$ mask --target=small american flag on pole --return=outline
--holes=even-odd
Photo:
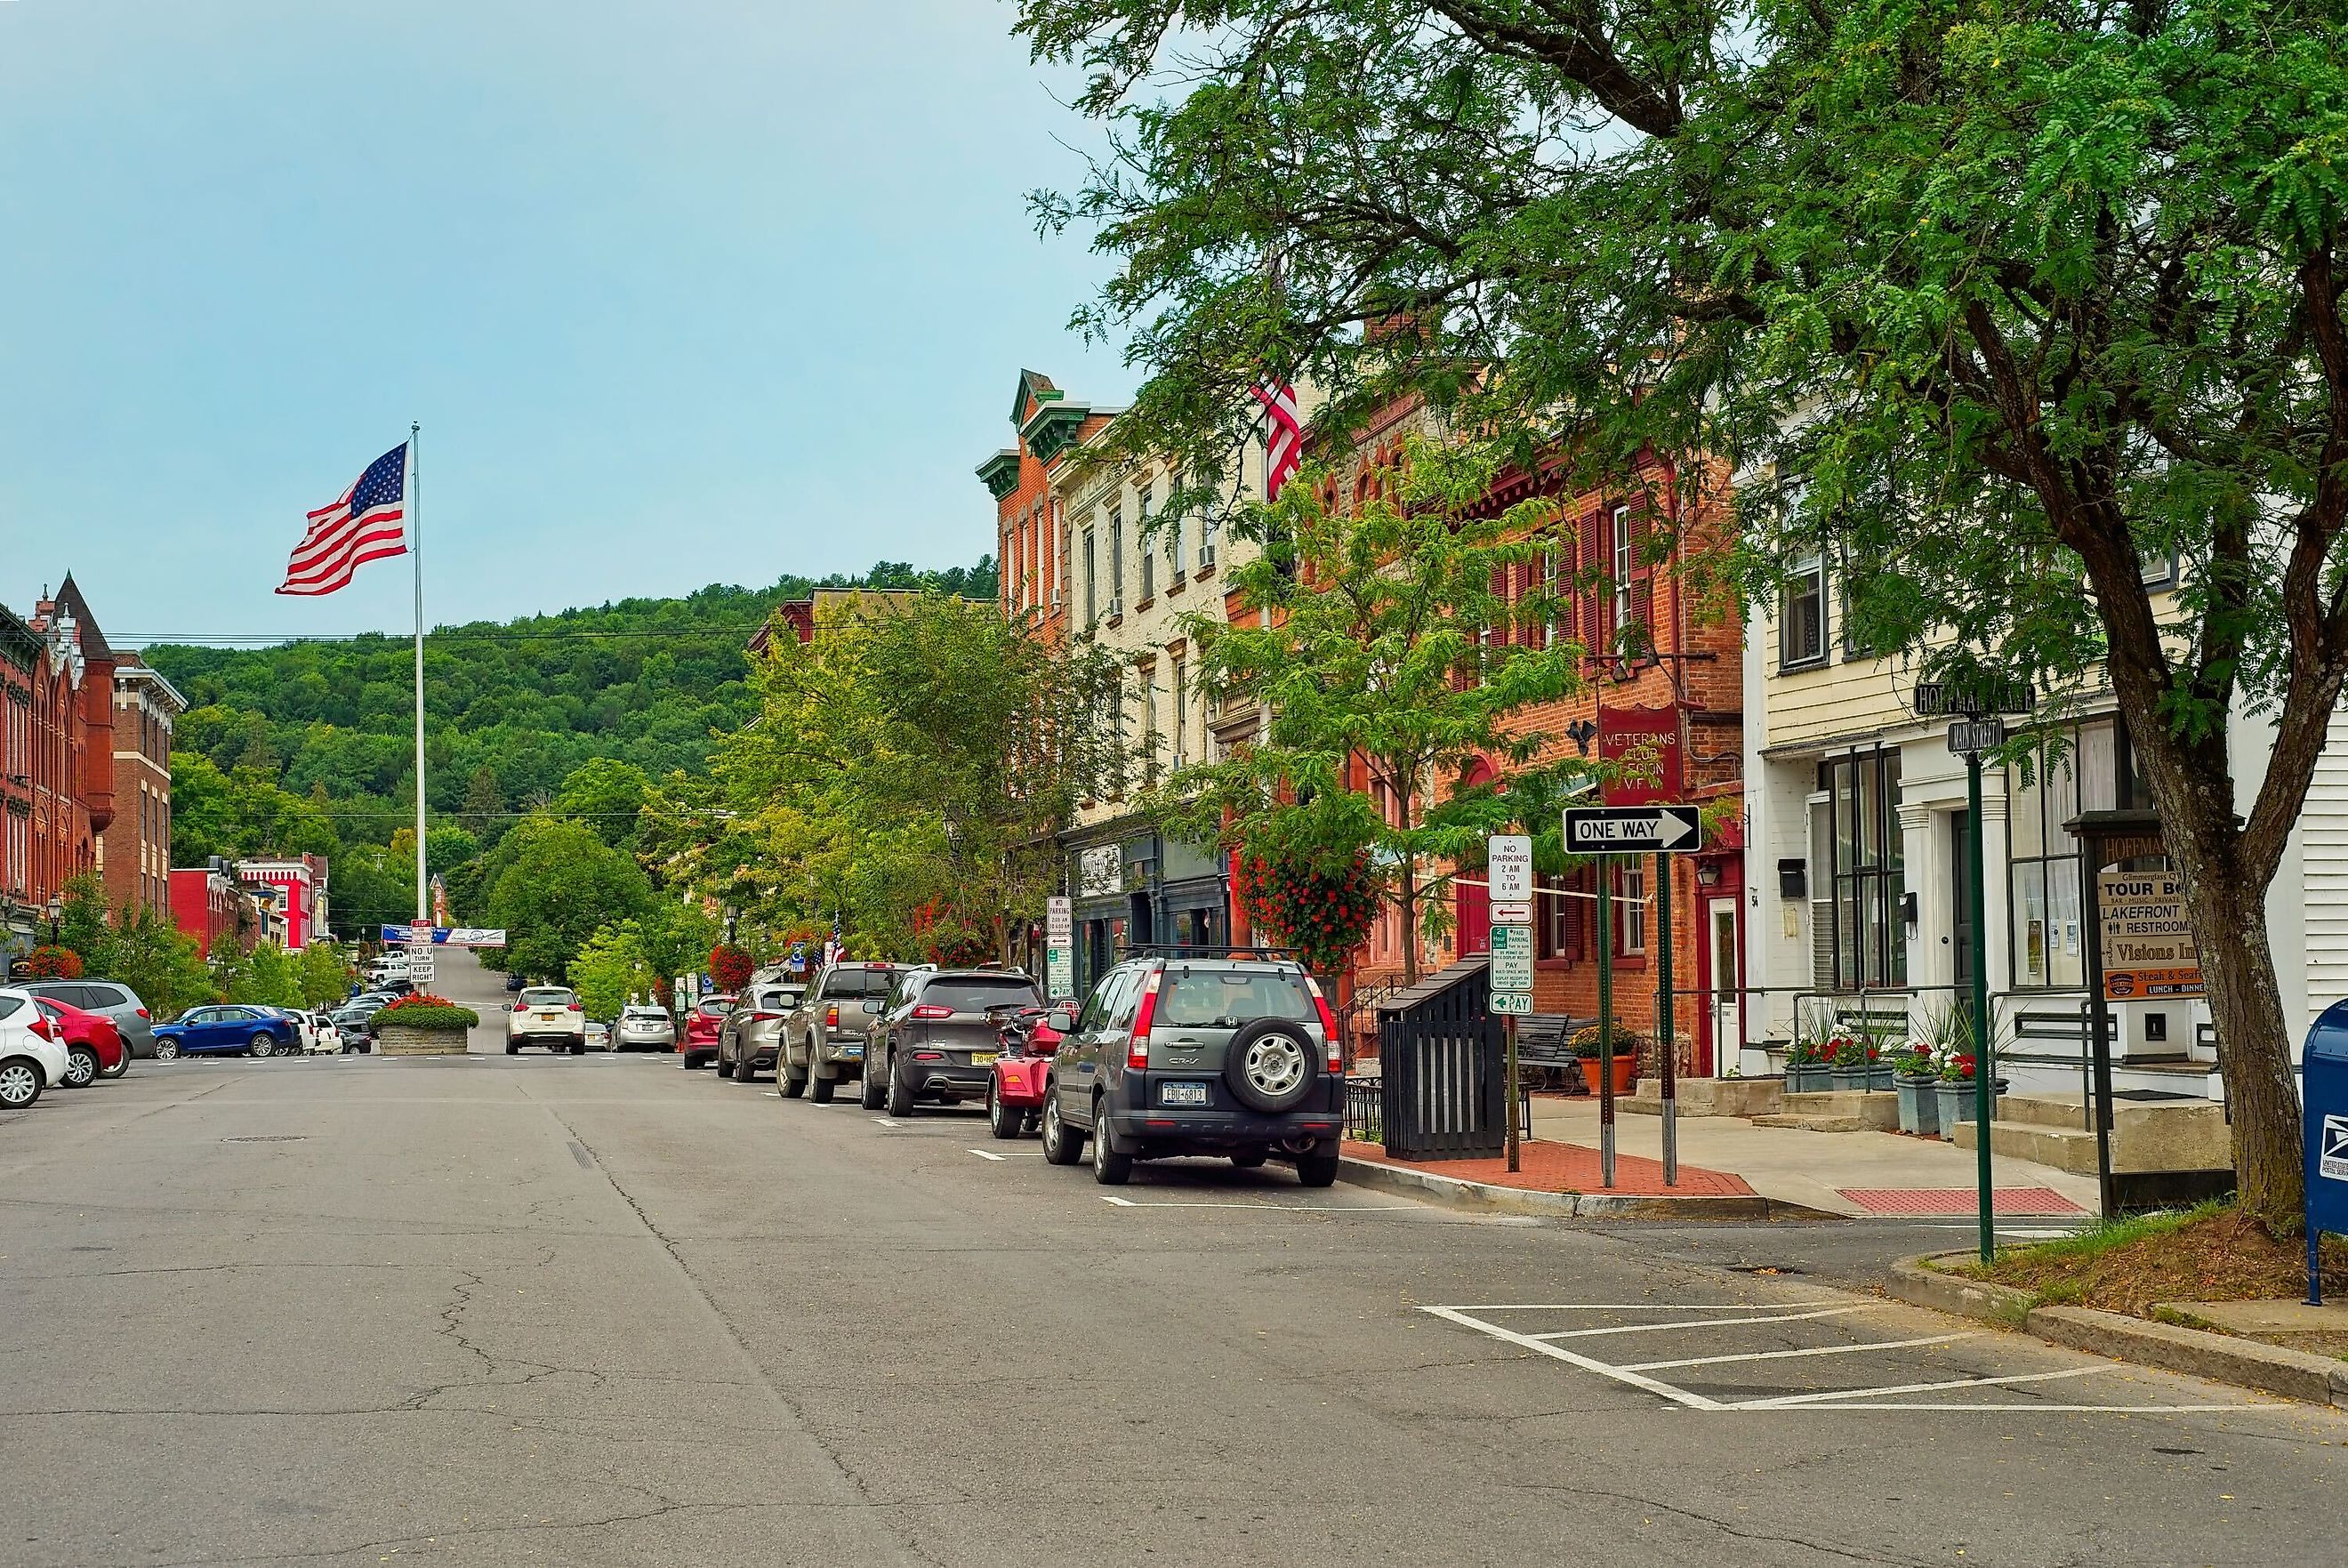
[[[1279,490],[1301,463],[1303,437],[1295,387],[1284,381],[1271,388],[1260,384],[1251,389],[1267,415],[1265,500],[1276,500]]]
[[[285,581],[275,592],[285,595],[324,595],[348,585],[358,566],[369,562],[407,552],[405,527],[407,444],[404,442],[374,461],[335,504],[309,512],[307,531],[291,556]]]

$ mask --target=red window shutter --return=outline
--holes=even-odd
[[[1653,607],[1654,583],[1652,575],[1638,580],[1633,603],[1633,614],[1642,630],[1641,652],[1653,652],[1659,646],[1655,631]]]

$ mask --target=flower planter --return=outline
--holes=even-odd
[[[1825,1092],[1832,1087],[1832,1070],[1822,1064],[1788,1064],[1786,1069],[1786,1093]]]
[[[379,1028],[376,1042],[376,1051],[386,1056],[464,1055],[468,1052],[469,1031],[461,1027],[441,1028],[423,1028],[385,1022]]]
[[[1935,1083],[1940,1137],[1953,1142],[1955,1126],[1974,1120],[1977,1099],[1974,1081],[1941,1079]],[[1994,1079],[1992,1085],[1993,1100],[2006,1092],[2007,1083],[2003,1079]]]
[[[1929,1075],[1896,1077],[1894,1086],[1899,1098],[1900,1128],[1904,1132],[1925,1135],[1938,1135],[1941,1127],[1938,1091],[1940,1079]]]
[[[1627,1054],[1617,1054],[1612,1062],[1614,1092],[1619,1095],[1626,1095],[1632,1092],[1636,1081],[1636,1057]],[[1600,1060],[1594,1057],[1578,1057],[1578,1062],[1590,1094],[1601,1092],[1601,1068]]]

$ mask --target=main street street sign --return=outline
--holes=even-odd
[[[1993,749],[2005,743],[2007,731],[2002,718],[1992,717],[1960,720],[1951,725],[1947,733],[1947,746],[1952,755],[1972,756]]]
[[[1701,820],[1699,809],[1690,804],[1567,808],[1562,814],[1566,849],[1569,853],[1692,853],[1701,846]]]

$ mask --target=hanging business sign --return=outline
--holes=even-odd
[[[2155,1000],[2201,995],[2205,992],[2198,949],[2187,915],[2185,880],[2175,872],[2101,871],[2097,874],[2097,912],[2100,926],[2104,997],[2108,1000]]]
[[[501,948],[507,945],[507,932],[499,928],[436,927],[428,925],[402,925],[386,924],[381,927],[380,940],[386,944],[424,945],[477,948]]]
[[[1078,895],[1086,897],[1112,896],[1124,892],[1121,846],[1111,844],[1083,851],[1078,857]]]

